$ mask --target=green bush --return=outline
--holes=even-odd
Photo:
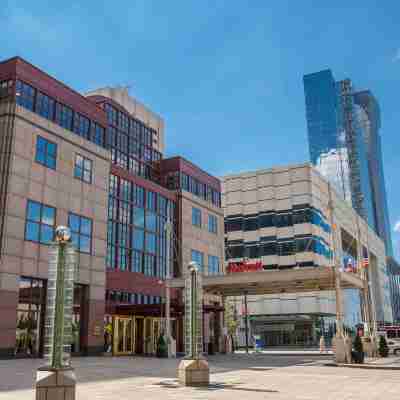
[[[378,350],[381,357],[388,357],[389,353],[389,348],[387,344],[387,342],[384,336],[381,336],[379,342],[379,346]]]
[[[168,357],[168,349],[167,344],[165,340],[163,335],[160,335],[160,336],[157,343],[157,357],[162,358]]]
[[[355,352],[359,353],[363,353],[363,346],[362,341],[360,337],[361,336],[356,335],[355,339],[353,344]]]
[[[353,343],[354,352],[353,353],[353,358],[356,363],[363,363],[364,361],[364,359],[363,344],[360,336],[356,335],[356,336]]]

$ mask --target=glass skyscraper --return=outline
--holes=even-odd
[[[348,201],[359,214],[368,222],[385,244],[387,256],[392,257],[393,253],[384,178],[380,132],[380,112],[378,103],[369,90],[355,91],[350,80],[335,81],[332,73],[329,69],[303,76],[310,157],[312,162],[323,176],[327,178],[344,200]],[[354,320],[355,312],[360,306],[355,304],[359,300],[355,290],[349,290],[345,298],[346,318],[347,322]]]
[[[374,125],[371,121],[379,121],[379,115],[375,110],[360,94],[354,91],[350,80],[335,81],[331,71],[325,70],[313,74],[305,75],[303,79],[304,83],[305,96],[310,155],[312,162],[317,168],[331,183],[341,195],[343,199],[349,202],[353,207],[386,242],[386,236],[379,231],[378,221],[381,211],[374,210],[378,204],[383,205],[382,197],[385,198],[385,207],[387,212],[385,193],[379,193],[379,202],[375,201],[374,191],[381,192],[384,187],[383,172],[379,172],[378,164],[381,157],[379,148],[373,147],[379,138],[378,129],[371,133]],[[371,169],[376,170],[375,178],[371,178]],[[371,159],[377,160],[372,166]]]
[[[372,198],[375,226],[378,235],[382,238],[385,243],[387,256],[393,257],[393,252],[386,194],[381,145],[381,137],[379,132],[380,126],[380,110],[378,102],[369,90],[364,90],[354,94],[354,101],[356,105],[360,107],[360,119],[362,126],[363,136],[367,151],[369,173],[372,192]]]

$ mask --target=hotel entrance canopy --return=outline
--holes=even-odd
[[[203,290],[208,293],[226,296],[240,296],[246,294],[250,295],[306,292],[324,290],[335,290],[335,270],[331,267],[317,267],[313,268],[308,268],[281,270],[243,272],[231,273],[223,275],[203,276]],[[345,272],[340,272],[341,288],[353,288],[364,289],[364,280],[357,274]],[[184,288],[184,278],[175,278],[167,280],[167,284],[171,288]]]

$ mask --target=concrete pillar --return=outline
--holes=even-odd
[[[18,300],[19,293],[18,278],[17,275],[0,272],[0,351],[0,358],[9,358],[14,356],[16,340],[17,312]]]
[[[89,299],[84,307],[82,320],[83,326],[83,332],[82,343],[83,351],[88,355],[94,355],[103,353],[104,347],[104,316],[105,310],[104,287],[90,286],[88,290]]]

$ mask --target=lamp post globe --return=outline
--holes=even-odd
[[[65,226],[58,226],[55,231],[55,239],[56,241],[61,243],[65,243],[71,240],[71,232],[69,228]]]
[[[199,267],[197,263],[193,261],[191,261],[188,266],[189,271],[192,272],[197,272],[199,271]]]

